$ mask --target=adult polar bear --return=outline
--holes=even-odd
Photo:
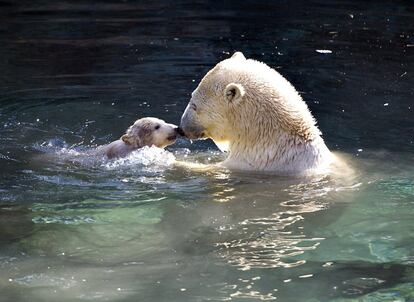
[[[181,119],[181,128],[189,139],[211,138],[219,148],[228,152],[228,158],[221,164],[230,169],[273,172],[282,175],[300,175],[326,172],[333,161],[334,157],[325,145],[315,121],[306,104],[292,85],[276,71],[265,64],[251,59],[246,59],[242,53],[237,52],[230,58],[222,61],[207,73],[193,93],[190,101]]]

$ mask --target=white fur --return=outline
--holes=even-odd
[[[163,148],[175,142],[177,135],[177,131],[178,127],[172,124],[168,124],[161,119],[148,117],[137,120],[133,125],[129,127],[125,134],[119,139],[107,145],[98,148],[97,152],[111,158],[125,157],[126,156],[133,151],[146,146],[155,146],[161,148]]]
[[[107,145],[98,147],[98,153],[104,155],[110,159],[115,158],[124,157],[126,156],[135,150],[139,149],[135,147],[126,143],[120,139],[115,141],[114,141]]]
[[[254,60],[246,60],[242,53],[236,53],[232,58],[222,61],[207,73],[193,93],[190,102],[182,116],[181,127],[190,139],[211,138],[219,147],[226,146],[229,154],[227,158],[222,164],[230,169],[266,171],[287,175],[325,172],[333,160],[333,156],[326,146],[314,119],[307,106],[293,86],[280,74],[265,64]],[[230,87],[233,93],[228,93]]]

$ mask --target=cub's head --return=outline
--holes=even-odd
[[[147,118],[142,118],[136,121],[133,125],[129,127],[126,133],[121,138],[123,142],[136,148],[139,148],[145,146],[151,146],[153,145],[157,147],[162,148],[174,143],[180,131],[176,125],[166,123],[166,122],[160,119],[151,117],[145,117]]]

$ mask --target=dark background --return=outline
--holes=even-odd
[[[0,134],[5,154],[14,153],[17,158],[22,145],[27,146],[55,137],[70,143],[84,144],[105,143],[119,136],[132,121],[141,116],[157,116],[177,124],[191,93],[205,73],[218,62],[236,51],[242,51],[246,57],[264,61],[284,75],[300,92],[316,117],[329,147],[355,153],[360,149],[383,149],[412,152],[414,144],[413,98],[414,44],[414,7],[411,1],[157,1],[0,1],[0,121],[4,126]],[[194,148],[214,147],[212,143],[200,142]],[[317,49],[332,50],[330,54],[317,53]]]

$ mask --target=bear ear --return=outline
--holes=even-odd
[[[246,60],[246,59],[242,52],[235,52],[232,56],[231,58],[233,59],[242,60]]]
[[[125,143],[129,145],[133,144],[132,143],[129,136],[127,134],[123,134],[125,135],[122,135],[121,140]]]
[[[231,83],[226,86],[224,94],[226,98],[229,102],[233,102],[241,100],[245,94],[245,90],[243,86],[241,84]]]

